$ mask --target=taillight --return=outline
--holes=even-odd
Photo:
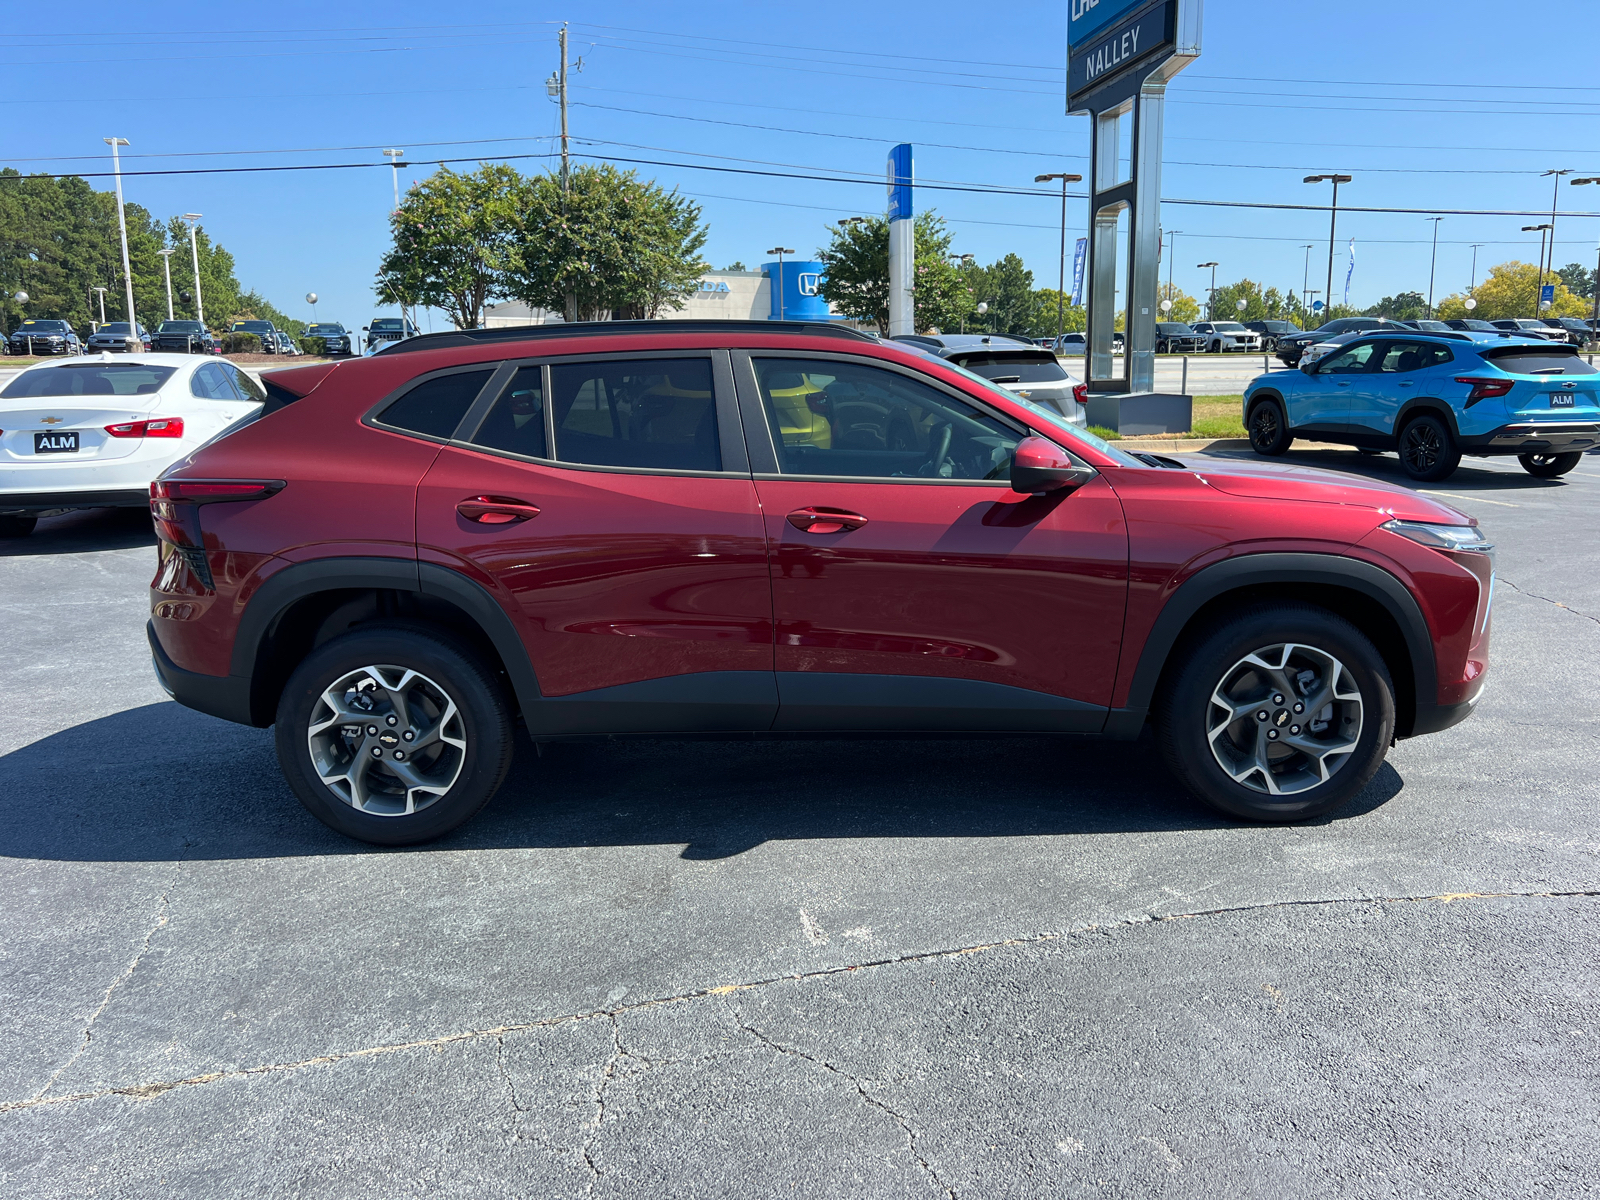
[[[1501,397],[1509,393],[1514,385],[1512,380],[1484,377],[1463,376],[1465,377],[1455,377],[1454,382],[1470,385],[1472,389],[1467,398],[1464,407],[1471,407],[1483,399]]]
[[[156,532],[160,540],[175,549],[206,589],[215,590],[205,551],[204,536],[199,517],[199,507],[208,503],[260,500],[274,495],[286,486],[282,480],[199,480],[173,479],[155,481],[150,486],[150,507]]]
[[[1073,388],[1073,396],[1075,401],[1082,406],[1086,407],[1088,398],[1088,389],[1086,383],[1078,383]]]
[[[180,417],[171,417],[117,424],[105,427],[105,432],[113,438],[182,438],[184,431],[184,420]]]

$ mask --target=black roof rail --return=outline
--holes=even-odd
[[[651,333],[746,333],[833,336],[876,343],[876,336],[846,326],[823,322],[695,319],[677,320],[652,320],[566,322],[521,326],[509,326],[418,335],[395,342],[374,354],[391,354],[461,346],[570,337]]]

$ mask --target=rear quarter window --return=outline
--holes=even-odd
[[[449,439],[492,374],[492,369],[455,372],[423,380],[385,407],[376,418],[381,425],[438,439]]]

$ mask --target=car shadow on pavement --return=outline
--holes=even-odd
[[[154,546],[156,539],[149,511],[142,508],[114,508],[77,510],[40,520],[33,533],[26,537],[0,539],[0,557],[15,557],[96,552]]]
[[[277,769],[271,731],[235,726],[165,701],[86,722],[0,756],[0,857],[63,861],[167,861],[488,849],[682,845],[685,859],[722,859],[774,840],[1032,837],[1250,828],[1221,817],[1187,794],[1163,769],[1149,736],[1134,744],[1051,738],[614,741],[548,744],[540,748],[521,738],[510,775],[498,796],[463,828],[428,846],[393,852],[355,842],[326,829],[300,806]],[[1354,803],[1314,825],[1357,819],[1399,795],[1405,784],[1387,763]]]

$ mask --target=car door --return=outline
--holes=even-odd
[[[1121,505],[1103,477],[1068,494],[1020,496],[1008,484],[1011,451],[1027,431],[959,391],[897,364],[842,355],[752,351],[733,358],[770,555],[781,730],[1006,729],[1099,730],[1111,700],[1127,590],[1127,535]],[[797,399],[827,422],[824,436],[785,412]]]
[[[1350,420],[1352,391],[1362,383],[1358,377],[1367,373],[1375,347],[1373,341],[1360,341],[1334,352],[1315,364],[1311,372],[1302,374],[1304,382],[1297,385],[1290,403],[1289,425],[1297,432],[1343,435]]]
[[[1371,369],[1359,379],[1351,381],[1349,422],[1354,435],[1372,435],[1380,440],[1394,437],[1396,416],[1414,399],[1424,396],[1438,396],[1442,369],[1454,360],[1447,346],[1435,342],[1387,340],[1379,344],[1371,360]]]
[[[726,352],[696,351],[518,361],[498,369],[421,482],[416,506],[419,559],[445,566],[481,583],[513,618],[546,700],[524,717],[533,733],[766,730],[776,710],[770,594],[763,528],[746,459]]]

